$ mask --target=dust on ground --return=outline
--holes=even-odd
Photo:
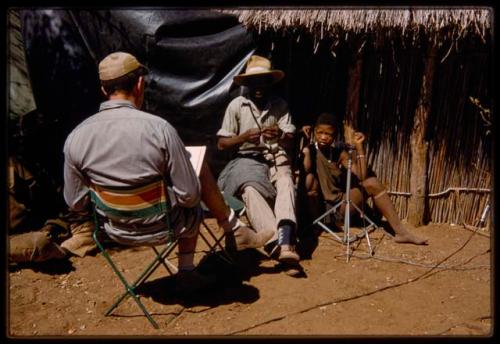
[[[125,300],[109,317],[103,315],[123,289],[101,254],[59,262],[9,268],[8,329],[9,336],[137,336],[255,335],[386,336],[400,335],[407,336],[489,336],[492,332],[492,296],[491,241],[487,230],[471,231],[461,226],[432,225],[412,229],[416,234],[429,238],[429,246],[418,246],[395,243],[383,230],[377,229],[369,235],[374,249],[374,257],[369,257],[366,239],[353,244],[354,252],[347,263],[345,246],[334,240],[330,234],[322,233],[317,243],[311,242],[313,253],[301,262],[305,273],[296,279],[284,273],[278,264],[259,250],[247,250],[237,254],[237,267],[229,266],[215,256],[205,257],[202,271],[214,273],[217,277],[217,286],[188,297],[172,294],[172,279],[164,269],[158,269],[138,291],[144,303],[160,326],[158,330],[154,329],[132,299]],[[122,249],[111,248],[112,257],[120,263],[125,276],[135,276],[152,257],[153,251],[147,247]],[[208,223],[213,228],[216,222],[209,218]],[[203,257],[201,242],[198,260]],[[171,261],[176,265],[176,258],[173,254]]]

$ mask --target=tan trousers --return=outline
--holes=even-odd
[[[268,243],[278,239],[278,224],[283,220],[288,220],[296,223],[295,208],[295,191],[290,164],[286,156],[278,156],[276,160],[277,167],[270,167],[270,180],[276,188],[277,195],[275,200],[267,200],[254,188],[250,186],[245,187],[243,191],[242,198],[245,204],[246,208],[247,217],[252,227],[258,232],[264,230],[273,230],[274,234]]]

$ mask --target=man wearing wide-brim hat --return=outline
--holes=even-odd
[[[256,247],[268,240],[272,232],[264,233],[259,237],[239,220],[235,214],[225,203],[207,164],[203,162],[198,176],[191,163],[189,154],[175,129],[165,119],[140,110],[144,99],[145,79],[148,69],[131,54],[124,52],[115,52],[105,57],[99,64],[99,76],[103,93],[109,99],[102,103],[98,113],[86,119],[71,132],[64,145],[65,162],[64,169],[64,198],[71,209],[78,211],[89,205],[89,189],[128,190],[145,189],[162,179],[167,186],[171,206],[170,217],[175,237],[178,241],[179,261],[178,285],[188,288],[203,287],[205,279],[195,271],[193,260],[199,228],[203,215],[200,199],[206,204],[228,237],[235,241],[237,248]],[[168,238],[164,216],[144,214],[126,218],[106,214],[104,216],[104,228],[107,235],[116,242],[127,245],[162,245]],[[135,198],[129,197],[123,201],[131,208],[132,199],[144,199],[151,196],[151,192],[144,197],[144,192]]]
[[[268,242],[265,248],[271,256],[277,256],[279,261],[288,267],[287,271],[297,271],[300,258],[295,249],[296,237],[295,194],[289,158],[285,149],[292,141],[296,129],[292,123],[287,104],[284,100],[271,94],[270,87],[284,78],[284,71],[271,69],[271,60],[254,54],[247,62],[245,72],[234,77],[234,83],[248,88],[248,96],[239,96],[232,100],[226,109],[221,129],[217,132],[219,149],[238,148],[237,157],[228,164],[221,173],[218,180],[219,186],[224,192],[242,198],[247,208],[247,216],[253,228],[259,232],[270,229],[274,230],[274,236]]]

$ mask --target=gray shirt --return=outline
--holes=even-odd
[[[198,205],[201,195],[201,190],[198,178],[190,162],[188,153],[176,130],[165,120],[157,116],[136,109],[131,102],[124,100],[110,100],[101,104],[99,112],[85,120],[72,131],[65,142],[64,149],[65,162],[64,167],[64,197],[69,207],[76,211],[81,210],[89,203],[88,190],[90,183],[110,187],[133,187],[137,185],[145,184],[162,176],[173,192],[175,199],[171,199],[172,204],[190,208]]]
[[[228,137],[239,135],[249,129],[254,128],[276,125],[285,133],[295,133],[295,127],[292,123],[287,104],[283,99],[272,95],[264,108],[261,112],[250,99],[240,96],[232,100],[229,104],[226,110],[221,129],[217,132],[217,136]],[[278,155],[287,155],[281,147],[277,147],[277,143],[269,142],[266,146],[266,142],[262,142],[258,145],[246,142],[239,147],[241,153],[258,151],[263,152],[266,157],[274,143],[279,151]]]

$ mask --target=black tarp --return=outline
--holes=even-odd
[[[186,144],[207,144],[213,149],[213,137],[221,123],[225,106],[229,103],[233,77],[242,70],[247,59],[254,50],[253,38],[238,22],[235,17],[212,10],[171,10],[143,9],[81,10],[33,9],[20,12],[28,68],[37,109],[44,117],[50,128],[43,149],[51,154],[53,161],[47,162],[49,171],[60,181],[62,169],[62,146],[67,135],[80,122],[97,111],[99,103],[104,100],[100,92],[97,70],[98,62],[113,51],[125,51],[133,54],[150,69],[147,80],[144,110],[165,118],[176,127]]]

